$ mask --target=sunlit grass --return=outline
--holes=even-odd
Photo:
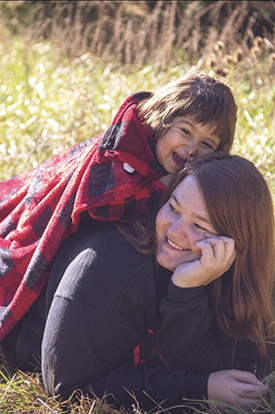
[[[88,399],[83,396],[79,398],[78,403],[72,403],[71,399],[65,401],[61,401],[56,397],[49,398],[46,394],[43,387],[41,376],[40,374],[34,374],[30,375],[21,372],[17,372],[10,378],[9,378],[0,372],[2,379],[0,382],[0,413],[7,414],[17,413],[24,414],[64,414],[68,413],[73,414],[95,414],[99,413],[104,414],[119,414],[119,411],[115,410],[103,400],[96,398],[92,400]]]
[[[264,175],[271,187],[274,194],[275,191],[275,91],[274,76],[268,75],[264,72],[255,73],[251,73],[251,77],[245,79],[244,82],[240,82],[233,87],[236,95],[239,108],[235,142],[233,151],[251,160],[259,169]]]
[[[83,396],[78,400],[78,403],[72,401],[72,398],[66,401],[61,401],[56,397],[49,398],[44,391],[41,374],[34,374],[30,375],[25,373],[19,372],[12,374],[5,373],[0,371],[0,413],[41,414],[124,414],[127,412],[122,408],[118,410],[109,405],[105,400],[101,400],[97,398],[88,399]],[[182,406],[178,407],[187,414],[212,413],[210,414],[247,414],[243,409],[225,404],[221,404],[217,405],[214,401],[208,401],[206,407],[205,402],[195,400],[196,408],[192,410],[183,399]],[[250,411],[250,414],[275,414],[275,375],[273,372],[266,380],[270,388],[270,399],[264,400],[262,405]],[[133,412],[137,414],[146,414],[140,407],[137,400],[133,397]],[[170,413],[159,406],[152,410],[149,414],[159,414]]]
[[[0,101],[0,179],[4,180],[27,169],[33,168],[53,154],[58,152],[64,148],[99,134],[107,128],[120,105],[131,93],[143,89],[154,89],[169,79],[169,73],[159,73],[152,67],[127,74],[122,69],[114,71],[111,63],[104,66],[100,60],[87,54],[71,62],[67,61],[57,61],[55,54],[49,44],[35,44],[30,48],[19,40],[14,42],[10,51],[0,51],[1,72]],[[175,69],[171,68],[170,75],[176,76]],[[177,69],[179,73],[184,74],[183,69]]]
[[[164,70],[157,64],[137,70],[122,67],[115,70],[111,63],[104,63],[99,59],[87,54],[71,62],[67,60],[59,60],[55,51],[50,44],[40,43],[29,46],[19,39],[8,47],[0,49],[0,70],[2,82],[0,86],[0,179],[4,180],[23,171],[34,167],[61,149],[99,134],[107,128],[120,105],[132,93],[139,90],[153,90],[166,83],[181,76],[190,69],[191,65],[175,65]],[[275,190],[275,120],[274,107],[275,85],[272,77],[256,67],[249,77],[240,70],[233,73],[228,82],[235,94],[239,108],[235,144],[232,151],[248,158],[254,162],[267,179]],[[204,69],[211,74],[210,70]]]

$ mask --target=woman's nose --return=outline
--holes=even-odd
[[[197,241],[198,241],[198,238],[187,223],[185,223],[183,219],[179,219],[181,220],[174,220],[170,225],[169,230],[168,232],[171,238],[180,245],[182,245],[188,243],[188,246],[184,246],[192,249]]]

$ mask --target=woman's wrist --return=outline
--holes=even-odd
[[[167,298],[169,302],[180,303],[185,303],[196,300],[199,300],[204,291],[204,287],[203,286],[193,287],[181,287],[175,284],[171,278],[168,289],[168,291]]]
[[[198,280],[184,278],[180,275],[181,276],[177,276],[175,273],[172,276],[172,281],[174,284],[174,285],[179,287],[180,288],[196,288],[202,286],[202,283]]]

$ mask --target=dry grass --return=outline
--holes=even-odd
[[[270,71],[274,65],[275,40],[274,21],[275,7],[272,1],[255,2],[241,1],[217,1],[207,4],[203,1],[158,1],[150,5],[145,1],[66,1],[34,2],[24,12],[32,17],[28,20],[31,24],[27,27],[18,20],[18,13],[27,2],[23,1],[1,6],[11,22],[14,20],[13,28],[26,37],[29,42],[48,39],[59,48],[60,55],[73,59],[89,51],[93,56],[108,59],[119,65],[134,65],[137,69],[154,62],[163,65],[184,61],[200,60],[220,72],[226,72],[238,62],[243,61],[247,68],[270,55]]]

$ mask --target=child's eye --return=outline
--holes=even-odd
[[[186,135],[190,136],[190,134],[191,136],[190,131],[188,131],[188,130],[184,128],[180,128],[182,132]]]
[[[204,141],[203,140],[202,145],[208,149],[209,149],[213,151],[217,150],[216,149],[216,147],[212,144],[206,141]]]
[[[173,206],[170,202],[169,205],[170,211],[177,214],[178,212]]]

